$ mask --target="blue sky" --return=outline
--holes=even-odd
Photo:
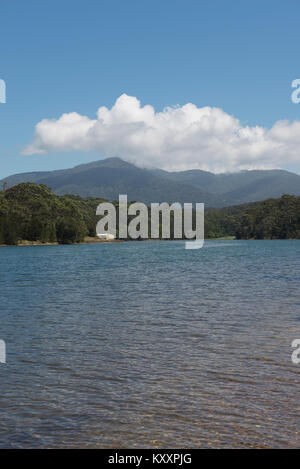
[[[16,172],[59,169],[94,160],[109,153],[104,145],[75,151],[69,142],[66,151],[50,146],[45,154],[23,155],[20,150],[33,139],[35,125],[43,119],[59,118],[63,113],[75,112],[94,120],[99,106],[111,107],[122,93],[139,98],[143,106],[149,104],[159,111],[168,106],[183,105],[189,102],[200,108],[204,106],[216,107],[239,120],[242,126],[257,126],[271,128],[278,120],[300,121],[300,106],[291,102],[291,82],[300,76],[299,48],[300,38],[300,1],[254,0],[250,2],[238,0],[219,1],[181,0],[43,0],[14,0],[1,2],[0,59],[0,78],[5,80],[7,87],[7,104],[0,104],[0,178]],[[290,160],[281,155],[280,166],[300,173],[300,151],[298,161],[294,133],[292,139],[294,155]],[[175,170],[182,153],[177,152]],[[169,158],[174,150],[172,146],[165,158]],[[151,151],[144,156],[146,161]],[[195,161],[190,157],[189,165]]]

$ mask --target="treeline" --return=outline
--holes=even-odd
[[[240,216],[236,231],[236,235],[237,239],[300,239],[300,197],[285,195],[278,199],[270,199],[260,203],[244,211]]]
[[[86,235],[95,236],[96,217],[95,215],[96,207],[103,199],[96,199],[86,200],[76,196],[55,196],[47,186],[42,184],[26,183],[22,183],[4,191],[0,191],[0,244],[5,244],[12,245],[17,244],[19,240],[24,240],[46,242],[56,242],[64,244],[81,242]]]
[[[234,236],[238,239],[300,239],[300,197],[288,195],[284,195],[278,199],[269,199],[264,201],[240,205],[241,206],[228,207],[221,209],[211,209],[206,212],[205,219],[205,229],[207,238],[211,238],[227,236]]]
[[[0,244],[15,245],[21,240],[48,242],[56,242],[64,244],[82,242],[85,236],[95,236],[96,225],[99,218],[96,214],[96,208],[105,199],[95,198],[84,198],[74,195],[56,196],[46,185],[31,183],[21,183],[9,189],[0,192]],[[300,238],[300,197],[285,195],[278,199],[270,199],[265,201],[220,209],[210,209],[205,211],[205,238],[214,238],[234,236],[238,239],[277,239]],[[118,202],[114,202],[116,207],[118,213]]]

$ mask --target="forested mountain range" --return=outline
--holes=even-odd
[[[188,171],[170,172],[157,169],[143,169],[117,158],[109,158],[91,163],[80,165],[70,169],[51,171],[16,174],[3,179],[0,183],[3,188],[8,188],[22,182],[31,182],[48,185],[56,195],[72,194],[84,197],[100,197],[110,200],[118,199],[119,194],[128,194],[128,200],[135,200],[143,202],[149,205],[152,202],[204,202],[207,207],[222,207],[280,197],[284,194],[290,194],[300,196],[300,176],[284,170],[259,170],[225,174],[215,174],[197,169]]]

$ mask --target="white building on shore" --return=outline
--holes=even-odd
[[[110,240],[115,239],[115,236],[113,234],[107,233],[97,233],[97,237],[101,239]]]

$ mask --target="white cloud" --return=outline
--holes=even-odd
[[[171,170],[179,170],[197,168],[219,172],[247,169],[280,167],[284,164],[300,162],[300,122],[277,121],[271,129],[255,126],[242,126],[239,120],[218,108],[206,107],[199,108],[193,104],[189,103],[181,107],[168,107],[157,113],[151,105],[143,106],[137,98],[123,94],[116,101],[112,108],[100,107],[97,113],[97,119],[93,120],[75,113],[64,114],[56,120],[44,119],[36,125],[34,138],[30,144],[23,150],[23,154],[31,154],[74,150],[100,152],[108,156],[116,156],[144,167],[151,166]]]

